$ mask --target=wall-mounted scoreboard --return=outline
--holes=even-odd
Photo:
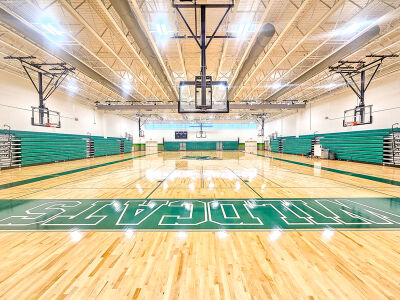
[[[175,139],[187,139],[188,134],[187,131],[175,131]]]

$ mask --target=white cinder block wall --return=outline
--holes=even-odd
[[[400,73],[398,72],[383,79],[375,79],[371,84],[366,93],[366,105],[373,104],[373,124],[343,128],[342,123],[344,111],[355,107],[357,103],[357,97],[348,87],[344,92],[334,95],[328,95],[317,101],[289,116],[266,123],[265,128],[265,134],[267,136],[277,131],[278,136],[291,136],[312,134],[316,131],[322,133],[365,130],[390,128],[393,123],[400,122]],[[324,117],[329,117],[328,121]]]
[[[54,110],[61,113],[61,128],[50,128],[34,126],[31,125],[31,106],[38,106],[38,95],[30,81],[4,71],[0,71],[0,126],[3,130],[3,124],[8,124],[14,130],[37,131],[59,133],[82,134],[90,133],[93,135],[115,137],[124,137],[126,133],[133,134],[137,132],[137,125],[135,121],[109,113],[105,113],[100,111],[96,111],[88,106],[81,104],[74,95],[70,95],[57,91],[46,101],[46,105],[50,110]],[[73,120],[78,117],[78,121]]]

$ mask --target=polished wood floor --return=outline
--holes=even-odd
[[[400,299],[400,230],[351,231],[347,230],[325,231],[246,231],[190,232],[177,231],[133,232],[90,232],[77,230],[65,232],[0,231],[0,299],[176,299]],[[166,152],[64,175],[9,187],[5,184],[114,161],[130,157],[125,155],[0,171],[0,199],[11,201],[18,199],[155,199],[232,198],[237,199],[262,198],[310,198],[333,197],[343,198],[400,197],[400,189],[398,185],[322,170],[320,166],[397,181],[400,181],[400,169],[349,162],[314,160],[291,155],[271,154],[276,157],[315,165],[314,168],[254,155],[235,152]],[[201,156],[219,158],[210,160],[184,159],[183,156]]]

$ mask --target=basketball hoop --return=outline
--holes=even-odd
[[[56,123],[47,123],[46,122],[45,127],[58,127],[58,124]]]
[[[358,123],[356,122],[345,122],[346,127],[350,127],[358,125]]]

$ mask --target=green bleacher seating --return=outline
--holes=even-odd
[[[391,133],[391,129],[379,129],[377,130],[354,131],[320,134],[317,135],[323,148],[328,149],[335,154],[337,159],[355,161],[377,163],[383,163],[383,144],[385,137],[388,137]],[[306,135],[302,136],[296,137],[291,136],[275,139],[271,141],[271,152],[279,152],[279,140],[283,138],[283,153],[305,155],[311,152],[312,146],[313,135]]]
[[[299,137],[288,137],[284,139],[283,144],[283,153],[302,155],[306,155],[310,153],[312,150],[312,141],[314,138],[314,136],[303,136]]]
[[[132,142],[122,138],[117,138],[111,137],[106,139],[103,137],[97,136],[79,135],[41,132],[21,131],[11,131],[11,134],[19,140],[21,151],[21,164],[22,166],[55,162],[86,158],[87,156],[87,148],[86,139],[90,138],[90,139],[94,140],[95,156],[99,156],[117,154],[121,154],[121,139],[124,143],[124,153],[128,153],[132,152]],[[0,133],[4,133],[4,130],[0,130]]]
[[[273,140],[272,139],[270,143],[271,151],[274,152],[279,152],[279,147],[280,139],[282,138],[277,138]]]

